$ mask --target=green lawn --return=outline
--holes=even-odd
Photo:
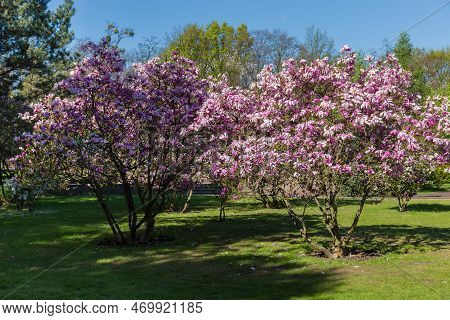
[[[420,191],[418,192],[419,194],[424,193],[437,192],[441,192],[450,191],[450,184],[449,182],[444,182],[440,188],[430,187],[431,186],[425,187]]]
[[[243,199],[229,204],[227,222],[216,222],[218,211],[214,197],[197,196],[190,214],[161,214],[157,223],[157,234],[172,236],[174,240],[147,246],[133,247],[101,246],[99,239],[109,234],[101,210],[92,197],[58,197],[42,199],[34,215],[25,214],[8,217],[0,227],[0,298],[22,283],[31,278],[71,251],[90,239],[95,239],[65,260],[10,296],[9,299],[450,299],[450,201],[413,200],[408,214],[401,214],[397,211],[394,200],[387,200],[377,205],[368,205],[363,213],[354,247],[381,252],[380,256],[364,260],[349,258],[333,261],[311,255],[283,210],[265,209],[252,199]],[[314,214],[315,209],[311,208],[310,224],[314,235],[318,238],[325,234],[319,216]],[[356,207],[348,200],[341,209],[341,222],[347,226]],[[119,196],[112,200],[118,212],[123,212]],[[4,208],[0,215],[6,215]]]

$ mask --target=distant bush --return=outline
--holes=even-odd
[[[441,166],[436,169],[430,176],[426,185],[427,188],[431,188],[440,189],[444,184],[445,183],[450,183],[450,168],[447,164],[447,166]]]
[[[18,210],[28,209],[30,212],[33,211],[36,205],[38,198],[44,194],[44,189],[38,186],[19,183],[14,177],[5,181],[4,186],[4,191],[1,202],[4,204],[12,205],[16,206]]]

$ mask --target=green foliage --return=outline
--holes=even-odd
[[[9,205],[14,205],[19,210],[28,209],[29,213],[33,211],[39,197],[43,195],[43,190],[38,187],[34,185],[25,185],[17,183],[15,179],[9,179],[11,180],[6,180],[3,186],[3,191],[0,197],[0,202]]]
[[[127,27],[121,28],[115,23],[109,22],[106,28],[105,33],[104,40],[112,45],[117,47],[123,39],[129,38],[130,37],[134,37],[135,33],[133,29]]]
[[[446,183],[450,183],[450,165],[445,165],[447,166],[442,166],[440,167],[431,174],[427,181],[427,186],[430,187],[437,189],[441,189],[444,184]]]
[[[424,68],[419,64],[415,64],[415,57],[417,50],[415,50],[408,33],[402,32],[399,36],[397,41],[393,50],[401,66],[405,69],[411,72],[412,78],[412,84],[410,90],[414,93],[419,94],[423,97],[429,96],[430,91],[427,85]]]
[[[248,31],[247,26],[243,24],[236,28],[224,22],[220,25],[218,22],[214,21],[208,25],[203,27],[194,24],[188,25],[181,31],[175,33],[163,53],[163,57],[168,58],[174,50],[180,55],[190,59],[195,62],[202,77],[212,76],[217,77],[222,74],[226,75],[232,85],[240,85],[246,68],[251,59],[252,53],[251,49],[253,40]]]
[[[17,152],[14,138],[26,129],[26,125],[18,119],[18,114],[24,111],[25,105],[31,103],[44,94],[48,93],[55,83],[64,77],[71,62],[70,55],[66,48],[73,38],[73,34],[70,30],[70,20],[74,13],[73,0],[67,0],[53,11],[48,10],[48,0],[0,0],[0,139],[0,185],[12,174],[6,160]]]
[[[53,84],[55,72],[63,68],[69,57],[69,53],[65,48],[73,40],[73,34],[70,30],[70,20],[74,13],[73,0],[67,0],[53,12],[47,9],[49,0],[0,0],[0,19],[1,23],[0,34],[0,81],[0,96],[13,95],[18,96],[28,101],[43,92],[47,92]]]
[[[437,94],[446,96],[450,96],[450,48],[435,50],[429,50],[414,48],[409,36],[406,32],[401,33],[393,50],[403,68],[404,68],[412,73],[412,84],[411,91],[419,94],[423,97]]]
[[[437,94],[449,97],[450,95],[450,47],[438,50],[416,50],[415,52],[414,61],[415,65],[419,65],[423,71],[423,73],[426,83],[429,88],[432,95]]]
[[[399,35],[399,37],[394,48],[394,52],[396,56],[403,68],[410,68],[412,67],[413,45],[410,39],[409,33],[403,32]]]

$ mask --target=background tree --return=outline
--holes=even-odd
[[[133,63],[140,62],[145,62],[151,59],[160,55],[162,51],[161,43],[156,36],[151,36],[149,37],[144,37],[142,41],[138,43],[137,48],[134,49],[127,53],[127,60]]]
[[[416,50],[414,57],[414,65],[421,67],[426,85],[429,89],[431,94],[438,94],[450,97],[450,47],[438,50]]]
[[[300,44],[299,53],[299,58],[309,61],[326,57],[332,58],[335,54],[334,41],[331,37],[329,37],[326,31],[321,31],[318,27],[312,26],[308,26],[305,31],[305,40]]]
[[[120,46],[119,45],[123,40],[127,38],[134,37],[135,33],[133,29],[128,27],[119,27],[116,23],[110,22],[109,22],[105,30],[105,35],[103,39],[103,40],[107,42],[111,45],[116,47]]]
[[[70,59],[67,45],[73,40],[73,34],[70,30],[70,20],[74,13],[73,1],[67,0],[53,12],[47,9],[48,0],[17,0],[7,1],[1,0],[0,5],[0,20],[2,24],[0,31],[0,92],[1,96],[13,95],[30,100],[49,90],[55,82],[54,77],[60,75],[56,72],[61,69],[61,64]]]
[[[429,92],[427,86],[423,68],[420,64],[416,64],[415,61],[416,50],[413,45],[410,38],[409,34],[406,32],[402,32],[399,36],[393,50],[401,66],[406,70],[410,71],[412,74],[411,89],[410,87],[411,92],[419,94],[424,98]]]
[[[260,30],[255,30],[251,32],[251,37],[253,38],[252,53],[252,58],[249,64],[248,79],[246,79],[246,84],[250,84],[251,82],[256,80],[257,75],[265,65],[272,64],[275,72],[279,72],[281,70],[283,62],[288,59],[297,57],[299,52],[299,45],[296,38],[288,35],[287,33],[278,29],[271,31],[265,29]]]
[[[243,24],[235,28],[225,23],[220,24],[214,21],[203,28],[195,24],[188,25],[181,30],[175,31],[169,38],[167,47],[163,53],[164,58],[170,56],[171,52],[175,51],[180,55],[190,59],[195,62],[199,69],[200,75],[205,78],[209,76],[217,77],[222,74],[227,76],[229,82],[233,85],[237,85],[241,84],[245,69],[249,62],[252,56],[251,51],[253,40],[248,31],[247,26]]]
[[[208,97],[200,110],[194,127],[201,135],[205,142],[206,147],[199,159],[203,170],[205,182],[212,183],[218,187],[218,191],[216,195],[220,206],[219,217],[219,221],[225,220],[225,206],[227,201],[231,196],[236,194],[241,182],[241,176],[238,169],[240,160],[243,153],[241,149],[241,142],[246,136],[251,125],[249,115],[253,113],[254,104],[246,89],[229,86],[224,76],[220,81],[212,85]]]
[[[64,77],[71,64],[70,54],[66,47],[73,40],[73,34],[70,30],[70,20],[74,13],[73,0],[67,0],[53,11],[48,10],[48,0],[0,0],[0,136],[0,183],[4,183],[5,177],[10,177],[12,172],[6,165],[6,160],[17,152],[17,145],[13,138],[22,132],[27,125],[18,118],[19,113],[24,111],[25,105],[36,100],[51,89],[55,83]]]
[[[17,144],[14,139],[27,129],[28,127],[25,122],[21,121],[18,117],[19,112],[24,111],[24,107],[15,99],[3,96],[4,97],[0,97],[0,172],[0,186],[1,190],[0,199],[0,205],[8,202],[12,200],[8,195],[6,191],[5,182],[13,176],[13,170],[8,165],[7,160],[17,152]]]

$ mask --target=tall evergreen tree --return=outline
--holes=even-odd
[[[74,35],[70,28],[70,22],[74,12],[73,0],[67,0],[53,11],[48,9],[49,0],[0,0],[0,138],[0,183],[3,191],[3,183],[6,176],[10,175],[6,160],[16,152],[16,145],[13,138],[20,134],[25,125],[18,119],[18,114],[30,103],[49,91],[55,83],[63,78],[70,62],[70,54],[66,47],[72,40]]]

